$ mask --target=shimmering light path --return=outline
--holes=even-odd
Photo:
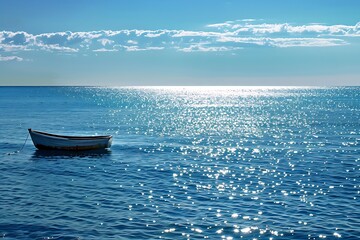
[[[0,233],[7,239],[37,239],[42,238],[65,239],[159,239],[195,239],[199,238],[220,239],[356,239],[360,234],[360,156],[359,152],[360,130],[360,88],[293,88],[183,87],[104,88],[0,88],[0,160]],[[114,145],[110,151],[99,153],[73,153],[67,154],[37,151],[29,141],[21,153],[6,155],[22,147],[28,127],[52,132],[70,134],[114,134]]]

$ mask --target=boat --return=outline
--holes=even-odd
[[[28,130],[34,145],[40,150],[48,150],[52,149],[57,150],[69,150],[73,151],[90,150],[103,149],[110,148],[112,143],[112,135],[100,136],[70,136],[58,135],[39,131],[28,129]]]

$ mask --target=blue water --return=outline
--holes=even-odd
[[[5,239],[244,239],[359,239],[360,229],[360,87],[328,88],[261,88],[219,87],[115,88],[49,87],[0,87],[0,235]],[[29,138],[22,150],[28,128],[68,135],[111,134],[115,137],[111,150],[103,152],[64,153],[37,151]]]

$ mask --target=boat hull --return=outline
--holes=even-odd
[[[29,129],[29,132],[35,147],[41,150],[52,150],[50,149],[59,150],[64,150],[77,151],[88,150],[103,149],[110,148],[112,143],[112,136],[89,136],[85,137],[81,136],[65,136],[46,133],[44,132],[36,131]]]

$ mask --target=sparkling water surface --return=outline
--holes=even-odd
[[[144,87],[122,88],[60,87],[0,87],[0,235],[5,239],[220,239],[357,239],[360,235],[360,87],[320,88],[268,87]],[[111,150],[99,152],[60,152],[36,150],[29,138],[22,150],[28,128],[61,134],[76,135],[110,134],[115,136]]]

